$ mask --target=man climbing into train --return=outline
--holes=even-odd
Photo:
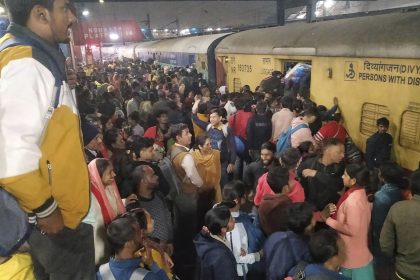
[[[34,271],[36,279],[93,279],[95,274],[92,226],[80,222],[89,209],[89,183],[75,98],[66,81],[65,59],[60,51],[59,44],[69,42],[69,29],[76,20],[74,10],[69,0],[4,0],[11,20],[7,33],[0,41],[1,78],[0,83],[1,138],[0,143],[0,185],[17,199],[21,207],[27,212],[29,219],[35,226],[29,238],[34,266]]]

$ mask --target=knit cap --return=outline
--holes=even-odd
[[[84,146],[87,146],[99,133],[99,131],[94,125],[87,121],[83,122],[82,122],[81,126],[82,130]]]

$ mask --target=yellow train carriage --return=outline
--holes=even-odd
[[[390,132],[394,138],[393,158],[405,168],[412,170],[419,168],[420,156],[420,37],[417,30],[420,25],[420,12],[408,12],[313,23],[295,23],[285,26],[251,30],[231,35],[220,42],[216,49],[216,57],[219,68],[218,78],[227,84],[230,90],[237,91],[242,85],[249,84],[253,89],[274,70],[285,71],[288,64],[292,62],[306,62],[312,64],[311,81],[311,98],[319,104],[332,105],[333,96],[338,96],[345,125],[356,144],[364,151],[367,137],[376,131],[376,119],[384,115],[391,121]]]

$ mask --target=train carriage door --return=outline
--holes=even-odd
[[[276,70],[280,70],[284,74],[287,76],[283,79],[284,85],[284,93],[287,95],[292,95],[296,96],[297,92],[308,98],[310,97],[311,66],[312,62],[308,60],[294,60],[276,59],[275,64]]]
[[[228,61],[228,57],[226,56],[218,56],[216,59],[216,83],[218,87],[220,86],[227,85],[227,77]]]

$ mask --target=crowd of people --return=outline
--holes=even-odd
[[[413,171],[408,178],[400,166],[391,160],[392,136],[386,132],[391,123],[384,117],[377,120],[378,131],[368,139],[364,156],[357,148],[343,125],[337,97],[329,109],[310,100],[307,87],[283,87],[284,77],[278,70],[267,80],[275,80],[275,88],[270,88],[266,79],[254,90],[244,85],[239,92],[230,93],[228,87],[209,85],[194,67],[168,67],[149,61],[122,59],[71,68],[60,53],[56,44],[67,41],[67,29],[75,20],[72,8],[67,1],[11,1],[5,0],[12,22],[7,35],[0,42],[2,75],[0,79],[1,136],[0,201],[0,279],[146,279],[220,280],[247,279],[351,279],[355,280],[420,279],[420,246],[418,236],[420,205],[420,170]]]

